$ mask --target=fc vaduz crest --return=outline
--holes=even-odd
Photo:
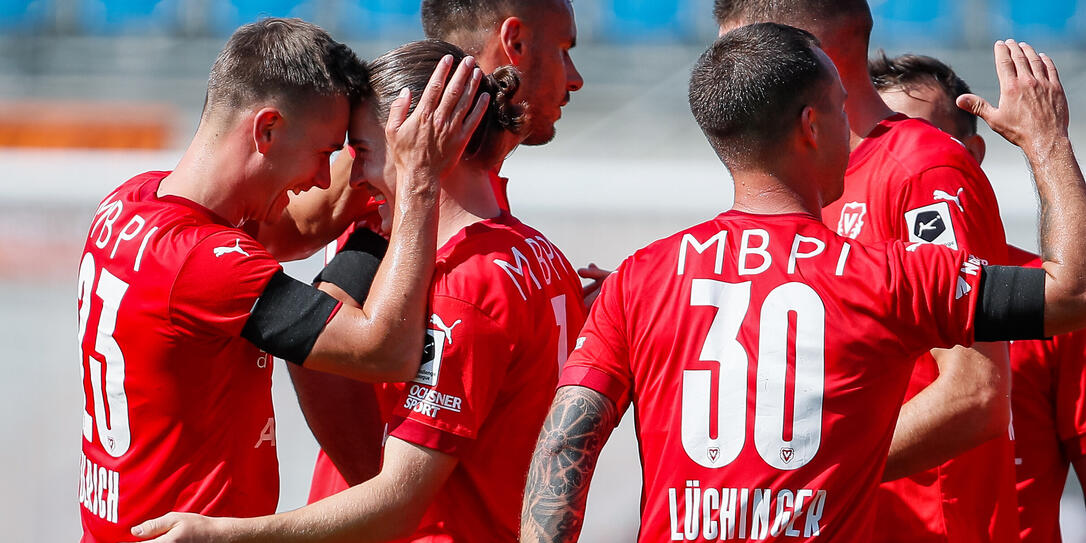
[[[837,234],[854,239],[859,235],[864,223],[864,218],[867,210],[865,203],[857,202],[851,202],[845,204],[842,208],[837,230]]]
[[[780,453],[781,459],[786,463],[790,462],[794,456],[794,448],[781,448]]]
[[[708,456],[711,462],[715,463],[719,455],[719,448],[713,447],[708,449]]]

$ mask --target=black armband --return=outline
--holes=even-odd
[[[272,277],[254,306],[240,335],[261,349],[275,356],[296,364],[302,364],[309,355],[316,341],[339,304],[338,300],[327,294],[289,276],[280,270]]]
[[[1044,310],[1045,274],[1044,269],[1003,266],[984,266],[980,282],[980,293],[977,299],[975,315],[975,341],[992,341],[1044,339]]]
[[[325,282],[335,285],[344,291],[359,304],[363,304],[371,287],[381,261],[387,251],[388,243],[384,238],[366,228],[361,228],[350,236],[342,249],[314,279],[314,284]]]

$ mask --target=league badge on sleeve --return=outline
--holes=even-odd
[[[906,212],[905,217],[906,224],[909,229],[909,241],[942,245],[957,250],[958,246],[948,203],[944,201],[917,208]]]
[[[427,329],[425,338],[422,362],[419,370],[413,381],[428,386],[437,386],[444,347],[452,344],[453,330],[463,321],[457,320],[450,326],[446,325],[442,319],[436,314],[431,314],[430,322],[438,329]]]

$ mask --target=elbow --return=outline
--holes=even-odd
[[[424,355],[422,341],[417,340],[413,341],[385,341],[376,347],[373,354],[369,357],[372,361],[370,372],[370,379],[377,382],[401,382],[411,380],[417,376]]]

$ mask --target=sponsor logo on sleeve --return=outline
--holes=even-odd
[[[957,251],[958,246],[948,203],[943,201],[932,204],[905,212],[905,218],[909,231],[909,241],[928,243],[946,246]]]
[[[845,236],[854,239],[859,235],[864,224],[864,219],[867,210],[866,203],[858,202],[849,202],[844,205],[842,209],[837,230],[838,235]]]
[[[247,252],[240,247],[240,238],[236,238],[234,246],[226,246],[214,248],[213,252],[216,258],[218,258],[230,253],[238,253],[245,256],[251,256]]]
[[[978,275],[982,266],[986,266],[989,261],[970,255],[960,270],[960,274],[957,279],[955,299],[958,300],[970,293],[973,290],[965,276],[974,276]]]
[[[463,401],[461,397],[440,392],[434,389],[419,385],[412,385],[408,392],[408,396],[403,404],[403,408],[428,417],[435,417],[443,411],[448,411],[458,413],[462,410]]]
[[[933,191],[933,198],[936,200],[945,200],[954,202],[956,204],[960,211],[964,213],[964,209],[960,198],[965,189],[959,188],[956,193],[952,195],[944,191],[938,189]]]
[[[577,350],[583,347],[587,339],[588,338],[583,336],[577,338],[576,343],[574,350]]]
[[[447,344],[452,346],[453,340],[453,331],[462,321],[458,319],[449,326],[436,314],[431,314],[430,323],[438,329],[427,329],[422,360],[419,371],[413,381],[427,386],[436,386],[438,382],[441,363],[444,349]]]

